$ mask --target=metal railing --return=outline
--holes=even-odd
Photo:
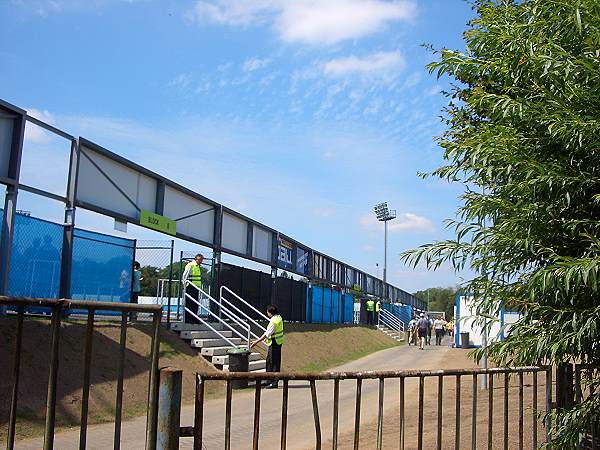
[[[205,386],[207,381],[214,380],[226,381],[224,433],[224,449],[231,449],[232,399],[232,381],[241,379],[255,381],[252,450],[258,450],[261,418],[261,381],[270,380],[282,381],[283,387],[281,409],[280,448],[285,450],[287,445],[288,409],[290,381],[305,381],[309,382],[314,425],[314,448],[320,450],[322,446],[322,432],[316,386],[317,382],[333,381],[333,409],[331,437],[331,447],[336,450],[339,442],[340,397],[340,380],[356,380],[354,407],[353,449],[359,449],[360,442],[363,381],[378,380],[378,392],[376,434],[375,440],[378,450],[383,449],[385,389],[395,378],[399,384],[399,401],[395,394],[391,397],[396,401],[399,414],[399,427],[394,426],[395,439],[400,449],[411,448],[423,449],[425,436],[424,429],[431,430],[426,439],[430,440],[435,436],[436,448],[441,450],[444,411],[451,408],[444,404],[444,386],[453,386],[445,380],[454,380],[455,393],[454,404],[454,450],[468,448],[464,441],[470,439],[470,448],[477,449],[477,441],[479,377],[489,377],[489,388],[483,398],[487,397],[487,449],[497,448],[496,427],[502,427],[502,442],[505,449],[509,449],[509,389],[518,390],[518,448],[523,450],[525,425],[524,374],[532,377],[528,387],[532,387],[531,401],[528,407],[530,415],[532,449],[538,446],[538,427],[545,426],[547,441],[549,428],[548,413],[552,407],[552,367],[519,367],[510,368],[352,372],[296,373],[228,373],[222,372],[197,374],[194,426],[181,428],[181,437],[194,437],[194,449],[202,449],[205,430]],[[414,415],[406,410],[408,390],[405,381],[411,378],[418,380],[418,397],[416,445],[406,444],[406,424]],[[437,396],[435,400],[437,421],[426,423],[424,393],[427,379],[437,380]],[[470,413],[471,434],[461,439],[461,418],[466,413]],[[495,422],[495,396],[501,401],[503,414],[501,425]],[[538,409],[538,392],[540,388],[545,390],[545,412]],[[540,371],[545,374],[545,385],[537,384]],[[510,379],[513,375],[517,377],[518,386],[510,386]],[[471,407],[462,404],[464,393]],[[465,377],[470,381],[460,393]],[[215,430],[208,430],[214,440]],[[446,447],[448,435],[443,435]],[[268,448],[274,448],[272,439]],[[210,445],[218,445],[213,440]],[[388,432],[386,438],[391,438]]]
[[[259,331],[259,333],[254,333],[251,329],[250,335],[256,339],[260,337],[266,330],[266,328],[248,314],[243,311],[233,303],[227,299],[224,293],[227,293],[231,295],[256,314],[259,320],[269,321],[269,318],[263,313],[234,292],[225,286],[220,286],[220,307],[231,308],[233,309],[250,324],[254,325]]]
[[[211,322],[205,319],[210,317],[217,323],[221,324],[228,329],[234,334],[249,344],[253,334],[249,323],[243,320],[227,306],[221,304],[207,293],[190,281],[186,280],[184,283],[184,299],[190,300],[198,306],[197,311],[192,311],[185,305],[184,310],[191,315],[225,341],[232,347],[239,347],[233,341],[211,325]],[[198,292],[196,298],[187,292],[190,287]],[[220,313],[211,312],[211,305]],[[243,334],[238,330],[244,330]]]
[[[6,449],[10,450],[14,449],[16,432],[19,383],[20,379],[24,319],[27,307],[46,307],[51,309],[50,329],[51,341],[47,387],[44,439],[43,450],[51,450],[54,446],[57,398],[58,372],[61,348],[59,344],[62,316],[69,309],[86,310],[87,314],[83,359],[81,409],[80,417],[79,448],[85,450],[87,441],[89,399],[95,311],[117,311],[121,312],[119,351],[117,363],[117,385],[115,405],[114,449],[120,449],[123,397],[124,367],[125,360],[127,331],[127,321],[129,313],[151,313],[153,318],[150,352],[149,384],[146,426],[146,450],[156,450],[157,422],[159,346],[160,342],[160,324],[162,309],[160,305],[144,305],[90,301],[25,298],[0,296],[0,307],[16,307],[16,330],[12,374],[12,384]]]
[[[378,327],[384,326],[398,333],[401,337],[405,337],[404,336],[405,327],[403,322],[393,314],[385,309],[380,309],[378,316]]]

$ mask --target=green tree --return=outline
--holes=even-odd
[[[429,303],[429,311],[444,311],[446,316],[446,320],[451,320],[454,316],[454,308],[456,301],[457,288],[449,287],[444,288],[442,287],[437,287],[433,288],[429,288],[422,291],[415,292],[413,295],[422,300]]]
[[[162,268],[151,266],[145,266],[141,267],[142,276],[141,287],[141,296],[151,296],[153,297],[157,295],[158,280],[161,279],[169,280],[170,268],[168,264],[166,267]],[[172,296],[177,296],[177,284],[179,281],[185,267],[185,263],[177,262],[172,263]],[[206,267],[202,266],[201,269],[201,273],[202,281],[204,286],[210,286],[211,281],[212,279],[211,274]],[[165,286],[165,296],[168,289]]]
[[[477,0],[474,4],[476,16],[464,34],[466,52],[442,49],[428,68],[439,76],[448,75],[456,80],[448,95],[449,101],[443,119],[448,129],[438,140],[444,151],[445,164],[429,175],[467,186],[456,218],[447,222],[457,235],[453,239],[426,245],[403,254],[403,260],[415,265],[423,260],[431,270],[448,263],[458,270],[469,267],[478,273],[463,287],[475,296],[477,308],[482,317],[496,318],[502,305],[521,310],[523,315],[504,342],[494,342],[486,351],[496,363],[521,365],[584,362],[600,367],[600,145],[600,3],[596,0]],[[597,376],[591,382],[595,392],[569,411],[553,411],[551,435],[555,448],[574,448],[583,433],[599,424],[600,388]]]

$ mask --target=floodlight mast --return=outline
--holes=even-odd
[[[374,210],[376,214],[378,220],[384,222],[384,258],[383,279],[384,285],[387,281],[387,222],[395,218],[396,218],[396,210],[389,210],[387,202],[383,202],[375,205]]]

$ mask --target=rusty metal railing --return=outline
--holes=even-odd
[[[522,450],[524,446],[525,409],[524,402],[524,374],[530,375],[533,388],[530,408],[532,445],[535,449],[538,444],[538,426],[552,407],[552,367],[519,367],[509,368],[442,370],[428,370],[303,373],[198,373],[197,378],[194,426],[182,428],[182,436],[194,436],[194,449],[203,449],[205,394],[206,381],[217,380],[226,381],[224,436],[224,449],[231,449],[232,399],[232,381],[243,379],[255,382],[252,448],[258,450],[260,430],[262,381],[271,380],[281,381],[283,386],[281,408],[280,449],[285,450],[287,445],[288,409],[290,381],[308,381],[310,388],[315,437],[315,449],[322,449],[322,432],[316,386],[317,382],[333,381],[333,410],[331,443],[334,450],[339,446],[340,380],[356,380],[354,412],[353,447],[359,449],[360,441],[363,380],[378,380],[376,441],[377,449],[383,449],[384,405],[386,383],[395,378],[399,383],[399,427],[396,431],[399,449],[405,450],[406,439],[405,426],[407,421],[406,406],[406,379],[418,378],[418,416],[417,449],[422,450],[424,446],[424,429],[435,430],[436,448],[442,449],[443,400],[444,381],[448,379],[455,381],[455,401],[454,446],[456,450],[465,448],[460,436],[463,408],[461,390],[464,378],[470,378],[472,400],[471,409],[471,449],[477,449],[478,377],[489,376],[487,427],[487,448],[491,450],[494,443],[494,393],[503,391],[503,414],[502,445],[507,450],[509,445],[509,381],[511,376],[516,376],[518,384],[518,448]],[[425,423],[424,410],[425,379],[437,379],[437,423]],[[545,412],[538,409],[538,376],[540,372],[545,374]],[[547,440],[549,422],[544,422]],[[495,379],[501,381],[495,387]]]
[[[79,449],[86,449],[87,440],[88,412],[95,312],[100,311],[117,311],[121,313],[118,364],[117,391],[115,403],[114,449],[120,449],[123,397],[123,385],[127,327],[127,318],[130,313],[148,313],[152,314],[151,361],[149,375],[148,401],[146,431],[146,450],[156,450],[158,386],[158,372],[160,333],[160,324],[162,309],[161,305],[144,305],[121,303],[67,300],[23,298],[0,296],[0,307],[16,307],[16,331],[12,373],[12,385],[6,449],[14,450],[20,376],[23,333],[23,325],[27,307],[46,307],[51,309],[50,329],[51,344],[47,390],[44,441],[43,450],[52,450],[54,446],[59,358],[61,349],[59,343],[62,315],[68,308],[87,311],[87,317],[84,349],[82,379],[82,390]]]

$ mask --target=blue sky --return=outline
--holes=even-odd
[[[461,34],[473,11],[463,0],[392,1],[374,0],[255,0],[175,1],[161,0],[6,0],[0,2],[0,97],[73,134],[87,138],[192,189],[279,230],[304,243],[374,274],[383,264],[383,231],[371,209],[376,202],[388,201],[399,217],[390,223],[388,280],[408,291],[457,283],[458,277],[446,267],[435,273],[404,267],[397,258],[400,251],[449,236],[442,221],[454,215],[460,188],[437,181],[419,179],[417,172],[430,170],[441,163],[441,152],[432,139],[443,130],[438,117],[446,99],[439,93],[449,82],[429,75],[425,66],[432,56],[421,44],[427,43],[437,47],[463,48]],[[23,164],[23,181],[62,194],[65,188],[68,145],[29,125]],[[60,219],[62,207],[24,193],[18,206],[38,216]],[[81,211],[78,225],[114,233],[111,220]],[[132,226],[128,237],[162,238]]]

